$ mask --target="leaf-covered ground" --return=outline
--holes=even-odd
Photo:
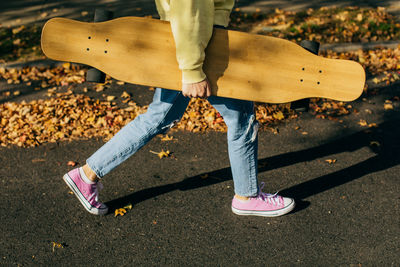
[[[81,93],[77,93],[76,87],[84,82],[86,68],[67,63],[55,68],[43,68],[29,67],[21,69],[8,69],[0,68],[0,82],[3,88],[0,92],[0,146],[7,146],[12,144],[25,147],[39,145],[43,143],[82,138],[97,137],[108,139],[126,124],[140,114],[146,111],[147,106],[140,106],[131,99],[132,91],[126,91],[124,83],[108,79],[105,85],[88,85]],[[232,28],[272,35],[297,41],[304,39],[312,39],[324,42],[346,42],[388,40],[398,40],[400,35],[400,24],[389,14],[380,8],[376,9],[346,8],[342,9],[322,9],[296,13],[277,10],[270,14],[246,14],[236,10],[232,16]],[[326,57],[356,60],[362,64],[374,83],[389,85],[400,80],[400,47],[393,49],[379,49],[346,53],[336,53],[329,51],[322,54]],[[29,57],[35,54],[40,55],[38,28],[25,26],[14,28],[0,28],[0,58],[6,61]],[[226,127],[220,115],[206,100],[192,99],[182,119],[174,128],[196,132],[209,130],[226,131]],[[289,104],[272,105],[256,103],[256,117],[261,123],[263,129],[272,129],[277,122],[299,116],[291,110]],[[319,118],[341,121],[341,117],[356,111],[349,103],[317,99],[313,99],[311,103],[312,112]],[[23,85],[31,90],[46,91],[47,95],[42,99],[32,101],[12,102],[13,98],[22,93],[18,90],[14,89],[16,85]],[[111,85],[120,87],[120,95],[108,94],[108,89]],[[83,93],[95,91],[100,93],[101,97],[91,98]],[[378,93],[376,91],[365,88],[365,95]],[[389,101],[385,107],[389,109],[394,107]]]
[[[240,9],[236,9],[233,15],[231,24],[234,29],[273,36],[291,40],[298,42],[304,39],[317,41],[321,43],[327,43],[366,42],[396,40],[400,40],[400,23],[397,18],[386,12],[384,8],[380,8],[374,9],[370,8],[349,7],[345,8],[322,8],[317,10],[311,9],[301,12],[295,12],[285,11],[277,9],[273,12],[269,14],[263,14],[258,12],[251,14],[241,12]]]

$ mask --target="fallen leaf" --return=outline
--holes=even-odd
[[[108,101],[112,101],[117,97],[115,96],[110,95],[106,97],[106,100]]]
[[[74,166],[78,165],[78,162],[72,161],[68,161],[67,165],[72,167],[76,167]]]
[[[131,203],[123,207],[123,209],[130,209],[128,210],[132,209],[132,204]]]
[[[393,110],[394,108],[393,109],[393,104],[389,103],[385,103],[384,105],[384,109],[387,110]]]
[[[328,163],[330,164],[332,164],[336,163],[337,160],[335,159],[328,159],[324,161]]]
[[[283,120],[285,118],[282,112],[280,111],[279,111],[275,113],[274,112],[273,117],[278,120]]]
[[[207,179],[209,176],[209,174],[203,174],[205,175],[201,175],[200,178],[203,179]]]
[[[158,155],[159,158],[161,159],[165,157],[169,157],[170,156],[170,152],[169,150],[165,151],[163,150],[160,152],[155,152],[150,150],[151,153]]]
[[[22,25],[21,26],[17,28],[13,28],[12,31],[13,34],[15,35],[19,33],[20,32],[26,28],[24,27],[26,26]]]
[[[358,123],[360,126],[364,127],[368,126],[368,123],[364,120],[361,119]]]
[[[55,242],[52,242],[52,250],[54,253],[55,249],[56,248],[64,248],[63,244]]]
[[[374,146],[379,147],[380,145],[381,144],[377,141],[371,141],[370,144],[370,146]]]
[[[172,136],[166,135],[161,137],[161,141],[171,141],[175,138]]]
[[[124,91],[121,96],[121,98],[130,98],[131,97],[130,94],[125,91]]]
[[[115,217],[119,216],[117,215],[124,216],[127,212],[125,208],[119,208],[115,210]]]

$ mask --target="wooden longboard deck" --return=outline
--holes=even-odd
[[[365,72],[361,65],[354,61],[323,58],[315,55],[292,42],[277,38],[221,29],[214,29],[213,36],[206,50],[206,58],[203,68],[211,84],[213,95],[269,103],[284,103],[311,97],[318,97],[344,101],[353,101],[361,95],[365,81]],[[46,56],[54,60],[82,63],[95,67],[116,79],[131,83],[177,90],[181,90],[181,75],[176,58],[174,41],[169,23],[153,19],[134,17],[123,17],[108,21],[97,23],[88,23],[62,18],[55,18],[48,21],[43,28],[41,41],[42,49]]]

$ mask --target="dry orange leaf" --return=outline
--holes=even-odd
[[[119,216],[117,215],[124,216],[127,212],[125,208],[119,208],[115,210],[115,217]]]
[[[169,150],[165,151],[163,150],[160,152],[155,152],[150,150],[151,153],[158,155],[159,158],[161,159],[165,157],[169,157],[171,153]]]
[[[385,103],[384,105],[384,109],[387,110],[393,110],[394,108],[392,103]]]
[[[78,162],[72,161],[68,161],[67,165],[72,167],[76,167],[74,166],[78,165]]]
[[[332,164],[336,163],[337,160],[335,159],[328,159],[324,161],[328,163],[330,164]]]
[[[161,141],[171,141],[175,138],[172,136],[166,135],[161,137]]]

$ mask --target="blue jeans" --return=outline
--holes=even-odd
[[[113,137],[89,158],[86,162],[93,171],[101,178],[132,155],[137,151],[156,135],[164,132],[173,126],[175,122],[179,121],[185,111],[190,99],[183,96],[181,92],[170,90],[157,88],[152,102],[149,106],[147,112],[138,116],[132,121],[125,126]],[[235,193],[242,196],[255,196],[258,192],[257,170],[258,128],[258,124],[254,114],[254,102],[212,96],[207,99],[214,106],[224,119],[228,129],[227,135],[229,156],[234,184]]]

